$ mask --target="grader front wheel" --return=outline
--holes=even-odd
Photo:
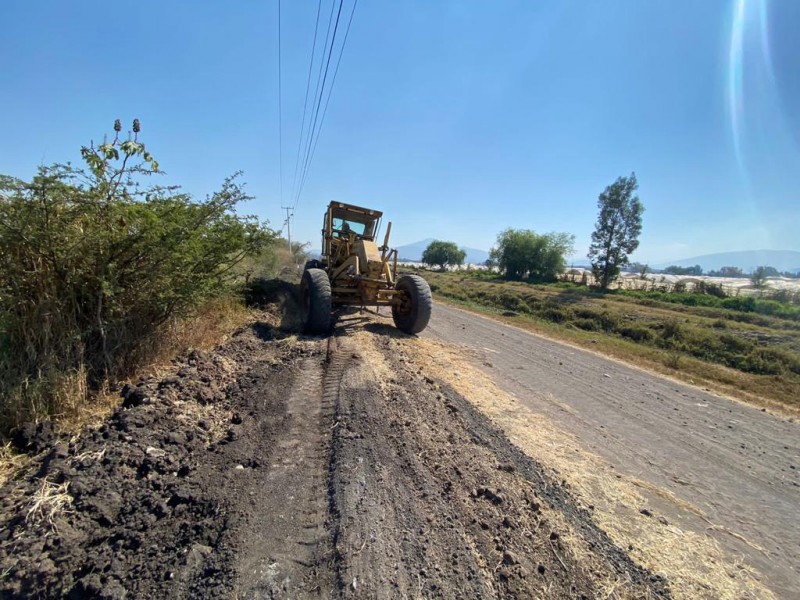
[[[400,330],[408,334],[416,334],[424,330],[430,319],[432,308],[432,295],[429,285],[422,277],[415,275],[404,275],[398,278],[395,288],[399,291],[403,292],[400,296],[400,302],[392,305],[392,313],[395,324]]]
[[[331,323],[332,301],[332,294],[330,282],[327,274],[324,270],[316,268],[310,268],[304,271],[301,285],[305,322],[305,331],[310,334],[324,334],[329,331]]]

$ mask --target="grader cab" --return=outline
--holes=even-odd
[[[392,223],[388,223],[382,245],[378,246],[375,240],[380,228],[382,212],[334,201],[329,204],[323,222],[321,259],[307,262],[301,285],[306,328],[309,333],[326,333],[331,327],[333,306],[390,306],[395,324],[401,331],[410,334],[420,333],[427,325],[431,316],[432,300],[430,287],[424,279],[416,275],[397,275],[397,250],[388,247]]]

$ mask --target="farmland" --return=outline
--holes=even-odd
[[[795,304],[749,296],[727,297],[687,292],[678,293],[623,289],[607,292],[568,282],[542,285],[504,281],[484,272],[437,273],[426,272],[436,297],[484,312],[527,329],[566,340],[677,378],[711,387],[728,394],[756,402],[781,405],[791,410],[800,409],[800,308]]]

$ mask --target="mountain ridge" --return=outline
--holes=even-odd
[[[784,250],[753,250],[749,251],[738,251],[706,254],[673,261],[665,262],[652,265],[656,269],[662,269],[672,265],[683,267],[700,265],[704,271],[717,270],[725,266],[732,266],[740,268],[745,272],[750,272],[758,266],[771,266],[782,272],[788,271],[797,273],[800,269],[800,251]]]

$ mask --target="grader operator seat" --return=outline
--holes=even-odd
[[[362,266],[366,267],[370,259],[374,259],[374,252],[369,251],[377,249],[374,242],[383,212],[337,202],[332,202],[329,206],[324,219],[322,252],[324,264],[329,268],[340,265],[351,255],[358,254],[362,260]]]

